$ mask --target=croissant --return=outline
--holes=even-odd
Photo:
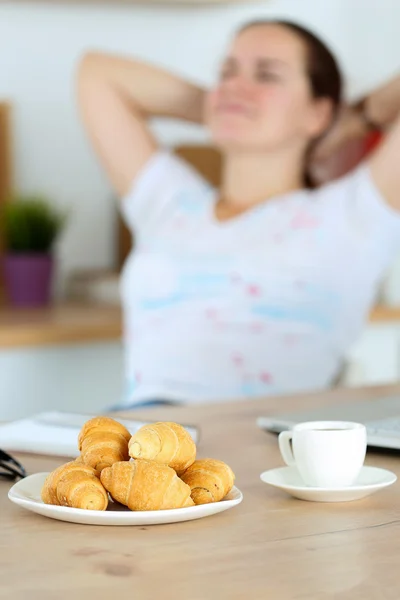
[[[47,476],[42,489],[41,496],[43,502],[47,504],[58,505],[91,510],[106,510],[108,503],[108,496],[106,491],[101,483],[95,470],[88,466],[81,463],[80,460],[69,462],[59,467]]]
[[[58,482],[67,469],[72,469],[79,468],[75,465],[81,466],[79,457],[75,460],[62,465],[50,473],[46,478],[41,491],[41,495],[42,501],[46,504],[59,505],[57,497],[56,490]]]
[[[190,496],[190,487],[183,482],[172,468],[153,461],[138,459],[133,461],[116,462],[110,467],[103,469],[100,476],[102,484],[116,501],[135,511],[148,511],[179,508],[193,506],[194,504]]]
[[[233,486],[235,477],[233,472],[227,464],[219,460],[209,459],[202,459],[194,462],[181,476],[182,481],[189,485],[191,489],[191,497],[196,505],[221,501],[229,492]]]
[[[100,472],[103,468],[111,466],[115,462],[129,460],[128,446],[128,442],[131,436],[128,430],[120,423],[109,417],[96,417],[86,422],[80,432],[78,438],[78,446],[84,463]]]
[[[166,465],[174,469],[179,474],[183,472],[195,461],[196,455],[196,447],[194,442],[190,435],[181,425],[171,422],[160,422],[141,427],[137,433],[132,436],[129,442],[129,453],[132,458],[139,458],[153,460]]]

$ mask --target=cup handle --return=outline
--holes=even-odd
[[[289,466],[295,466],[296,464],[291,447],[290,442],[293,436],[293,431],[284,431],[279,434],[278,442],[279,440],[279,446],[280,452],[285,463]]]

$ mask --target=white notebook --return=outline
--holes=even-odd
[[[24,419],[0,425],[0,448],[6,451],[24,452],[47,455],[71,457],[76,458],[79,454],[77,445],[78,433],[85,422],[94,416],[75,413],[55,412],[43,412]],[[137,430],[148,422],[131,419],[120,419],[116,419],[126,426],[133,435]],[[194,426],[182,424],[197,444],[199,436],[198,428]]]

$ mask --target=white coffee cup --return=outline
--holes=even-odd
[[[307,485],[315,487],[334,488],[347,487],[354,483],[364,463],[367,445],[367,439],[365,426],[357,423],[340,421],[315,421],[295,425],[291,431],[285,431],[279,434],[279,448],[284,461],[288,466],[296,466],[303,480]]]

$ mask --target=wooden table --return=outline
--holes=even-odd
[[[258,477],[263,470],[282,465],[275,436],[257,430],[255,417],[272,411],[378,397],[383,393],[400,393],[398,386],[355,390],[341,390],[315,395],[187,408],[171,408],[139,414],[144,417],[196,422],[203,432],[198,455],[220,458],[228,462],[236,472],[238,486],[244,493],[244,503],[231,510],[202,520],[170,525],[147,527],[104,527],[79,525],[55,521],[26,511],[9,502],[6,496],[9,484],[0,482],[0,597],[12,600],[70,600],[74,599],[153,600],[185,599],[192,600],[348,600],[398,600],[400,593],[400,483],[361,501],[332,504],[302,502],[262,483]],[[62,461],[46,457],[20,456],[30,473],[48,470]],[[387,467],[400,475],[400,456],[368,454],[367,464]]]

